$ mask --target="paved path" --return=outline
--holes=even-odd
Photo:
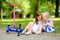
[[[38,35],[32,34],[34,35],[25,35],[17,36],[17,33],[13,33],[7,34],[4,30],[0,29],[0,40],[60,40],[60,33],[59,35],[49,34],[45,34],[45,33]]]

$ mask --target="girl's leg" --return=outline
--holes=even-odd
[[[33,23],[34,22],[30,22],[26,27],[22,33],[24,33],[30,30]]]
[[[42,33],[43,26],[41,24],[38,28],[38,31],[35,33],[38,34]]]

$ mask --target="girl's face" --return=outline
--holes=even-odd
[[[45,15],[43,15],[43,20],[46,21],[47,20],[47,16]]]
[[[43,14],[43,20],[46,21],[49,17],[50,16],[48,12],[47,12]]]
[[[41,15],[37,17],[38,21],[40,21],[42,16]]]

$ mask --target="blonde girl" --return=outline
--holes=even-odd
[[[45,12],[43,15],[44,24],[43,25],[43,30],[46,32],[53,32],[54,30],[54,25],[52,20],[48,12]]]

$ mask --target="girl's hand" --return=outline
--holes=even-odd
[[[43,26],[46,26],[46,24],[43,24]]]

